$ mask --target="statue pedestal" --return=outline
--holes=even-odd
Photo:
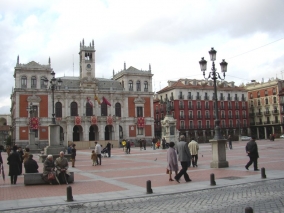
[[[29,145],[25,146],[28,147],[30,149],[30,153],[38,153],[42,150],[37,147],[39,146],[35,144],[35,132],[30,132],[29,135]]]
[[[174,119],[172,115],[167,114],[162,122],[161,121],[162,127],[162,138],[165,138],[167,143],[171,142],[175,142],[175,144],[178,140],[177,139],[178,137],[176,127],[176,119]]]
[[[224,168],[229,167],[229,164],[227,160],[226,162],[226,151],[225,147],[226,139],[221,139],[215,140],[217,139],[213,139],[209,141],[212,145],[212,162],[210,163],[210,167],[213,168]]]
[[[49,124],[49,146],[45,147],[44,150],[44,155],[53,154],[51,155],[57,154],[57,156],[60,152],[61,151],[65,151],[65,147],[62,145],[60,145],[60,125],[55,124],[51,124],[50,126]]]

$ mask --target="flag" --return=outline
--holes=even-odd
[[[137,120],[137,126],[140,128],[144,128],[145,122],[145,121],[144,117],[138,117]]]
[[[81,117],[79,116],[75,116],[75,125],[81,125]]]
[[[32,119],[31,117],[29,121],[30,129],[38,129],[39,124],[39,120],[38,117],[32,117]]]
[[[94,98],[98,103],[98,104],[102,104],[101,103],[98,97],[97,96],[96,94]]]
[[[91,116],[91,124],[93,125],[97,124],[97,117],[95,116]]]
[[[89,97],[87,97],[87,101],[93,108],[93,103],[91,101]]]
[[[110,102],[103,96],[103,103],[107,104],[107,105],[111,106]]]

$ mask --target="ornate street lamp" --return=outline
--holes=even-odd
[[[219,127],[220,122],[219,118],[218,109],[217,91],[217,87],[216,82],[217,84],[217,79],[224,80],[225,78],[225,74],[227,71],[227,67],[228,63],[223,59],[221,63],[220,62],[221,68],[221,72],[223,72],[223,79],[220,75],[215,67],[216,53],[218,52],[212,48],[211,49],[209,52],[210,56],[210,60],[212,61],[212,67],[207,78],[205,76],[205,72],[207,68],[207,61],[202,57],[201,61],[199,61],[200,67],[204,77],[206,79],[210,78],[213,79],[214,83],[214,90],[215,110],[215,118],[216,116],[215,123],[215,134],[214,139],[218,140],[223,138],[220,133],[220,125]]]
[[[54,90],[58,88],[60,88],[61,84],[62,84],[62,80],[60,78],[58,79],[55,78],[55,72],[53,71],[51,72],[52,78],[50,81],[50,87],[49,87],[52,91],[52,124],[56,124],[55,121],[55,111],[54,106],[55,108],[54,103]],[[45,79],[44,82],[45,86],[49,85],[48,84],[48,79]]]
[[[29,113],[31,119],[33,117],[33,113],[37,110],[33,107],[33,103],[31,101],[30,104],[28,107],[26,107],[27,112]],[[30,133],[32,131],[30,127],[29,130],[30,128]]]

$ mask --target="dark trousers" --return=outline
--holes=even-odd
[[[189,181],[190,179],[187,173],[188,163],[187,161],[182,161],[181,164],[182,168],[176,176],[175,179],[179,180],[183,174],[185,181]]]
[[[109,149],[107,150],[108,156],[109,157],[111,157],[111,150]]]
[[[196,166],[197,166],[198,156],[199,155],[191,155],[192,159],[192,163],[193,167]]]
[[[130,147],[127,147],[126,153],[127,152],[129,155],[130,153]]]
[[[97,154],[97,165],[101,165],[101,154]]]
[[[16,184],[17,180],[17,175],[12,175],[10,176],[11,184]]]
[[[232,141],[229,141],[229,148],[232,149]]]
[[[257,170],[258,168],[257,162],[258,158],[254,156],[249,156],[250,160],[247,164],[246,167],[248,168],[253,162],[254,166],[254,170]]]

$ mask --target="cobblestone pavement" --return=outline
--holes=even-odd
[[[277,180],[271,180],[224,187],[207,189],[205,190],[163,195],[129,199],[104,201],[98,202],[76,203],[69,203],[65,205],[61,205],[49,207],[41,207],[8,211],[3,211],[3,213],[8,212],[20,213],[25,212],[32,213],[42,212],[40,213],[55,212],[104,212],[108,213],[145,212],[184,212],[213,213],[217,212],[228,213],[244,213],[246,207],[252,207],[255,213],[279,213],[284,212],[284,179],[279,179]]]

